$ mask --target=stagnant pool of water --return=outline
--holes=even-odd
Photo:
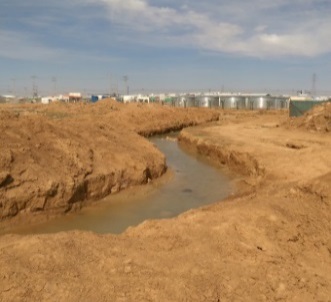
[[[171,176],[169,180],[149,184],[142,188],[133,188],[108,197],[93,205],[85,208],[81,211],[77,213],[67,215],[38,225],[31,226],[15,232],[23,234],[40,233],[50,233],[73,230],[84,230],[93,231],[99,233],[120,233],[130,226],[137,225],[147,219],[160,219],[173,217],[190,209],[195,208],[221,200],[230,194],[233,188],[228,177],[218,169],[208,164],[203,160],[188,154],[178,145],[176,141],[168,140],[161,137],[155,137],[150,140],[165,154],[167,160],[167,164],[171,172]]]

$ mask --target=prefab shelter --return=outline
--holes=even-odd
[[[123,95],[122,98],[123,103],[128,103],[136,101],[136,100],[135,96],[131,95]]]

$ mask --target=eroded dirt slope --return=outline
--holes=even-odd
[[[139,104],[125,105],[109,100],[93,104],[53,104],[49,106],[34,105],[16,106],[4,106],[0,108],[0,220],[8,219],[19,214],[35,214],[39,212],[47,214],[65,212],[78,209],[85,203],[102,197],[133,185],[142,184],[163,174],[166,169],[165,158],[154,146],[138,134],[148,135],[182,128],[189,125],[217,119],[219,114],[209,110],[183,109],[155,105]],[[29,217],[24,217],[25,223]]]

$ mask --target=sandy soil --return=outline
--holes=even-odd
[[[0,300],[9,301],[220,301],[331,301],[331,137],[323,126],[313,129],[305,127],[309,115],[291,122],[283,113],[272,113],[240,112],[221,112],[220,121],[203,127],[188,128],[182,131],[179,141],[194,152],[201,153],[217,165],[226,166],[237,175],[238,195],[206,207],[190,211],[172,219],[146,222],[119,235],[99,235],[87,232],[74,232],[45,235],[24,236],[8,235],[0,237]],[[328,116],[324,110],[321,115]]]

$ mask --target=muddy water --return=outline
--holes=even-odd
[[[90,207],[84,208],[81,212],[69,215],[38,225],[33,226],[16,232],[21,233],[49,233],[72,230],[87,230],[99,233],[120,233],[130,226],[134,226],[148,219],[159,219],[173,217],[185,211],[218,201],[223,199],[231,193],[232,189],[229,178],[224,175],[220,170],[209,165],[201,159],[191,156],[179,147],[176,141],[167,140],[163,138],[154,138],[150,140],[166,155],[168,166],[170,170],[167,176],[160,181],[153,182],[141,188],[134,188],[106,198]]]

